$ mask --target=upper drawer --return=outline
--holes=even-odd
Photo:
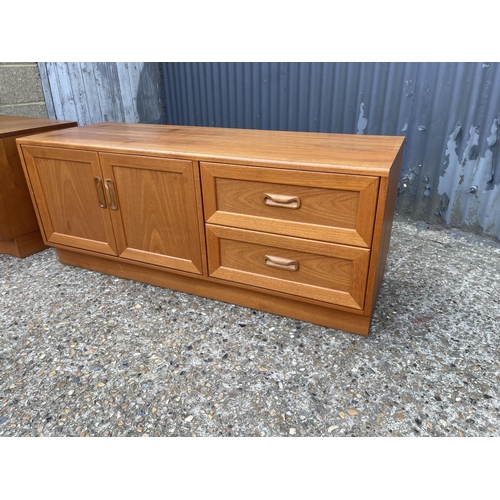
[[[201,174],[206,222],[227,226],[351,245],[369,248],[371,244],[379,183],[378,177],[337,174],[208,163],[201,162]]]

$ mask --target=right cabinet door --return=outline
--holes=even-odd
[[[44,236],[48,244],[69,246],[111,255],[117,255],[116,247],[110,215],[107,209],[102,188],[102,177],[98,156],[95,152],[44,147],[23,146],[23,153],[30,182],[36,201]]]
[[[202,222],[198,213],[193,162],[184,160],[106,153],[99,153],[100,161],[104,177],[104,184],[107,197],[118,249],[118,255],[123,258],[198,274],[203,273],[201,252],[200,229]]]

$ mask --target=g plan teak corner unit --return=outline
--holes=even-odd
[[[385,266],[403,151],[404,137],[348,135],[118,123],[103,123],[18,139],[18,146],[45,243],[57,248],[60,262],[265,311],[367,336]]]
[[[16,138],[27,135],[53,130],[77,126],[76,122],[2,115],[0,119],[0,253],[7,254],[22,258],[47,248],[43,241],[24,175],[16,144]]]

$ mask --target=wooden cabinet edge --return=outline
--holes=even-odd
[[[45,243],[39,230],[31,233],[23,235],[17,238],[6,241],[0,241],[0,253],[6,254],[20,258],[24,258],[28,256],[46,249],[49,248]]]
[[[404,140],[390,170],[385,175],[371,170],[370,175],[379,178],[371,245],[371,252],[366,283],[364,306],[362,311],[335,304],[322,303],[316,300],[300,297],[208,276],[208,258],[206,250],[207,238],[205,220],[210,211],[204,198],[200,161],[216,161],[220,163],[235,163],[221,157],[215,158],[202,157],[198,155],[174,155],[178,159],[189,159],[192,163],[199,236],[200,240],[203,276],[158,266],[62,245],[48,244],[57,248],[60,262],[155,285],[260,310],[362,335],[368,335],[376,303],[382,282],[389,245],[404,145]],[[17,145],[38,221],[42,230],[43,241],[47,244],[24,156],[22,143]],[[169,158],[174,156],[153,149],[134,152],[121,149],[118,153],[154,157]],[[27,147],[36,146],[51,148],[76,149],[82,150],[81,145],[77,148],[70,145],[38,144],[32,140],[26,140]],[[275,161],[271,166],[264,162],[251,160],[244,163],[251,165],[284,168]],[[85,150],[106,153],[111,149],[90,147]],[[322,166],[316,165],[315,171],[324,171]],[[304,164],[304,170],[314,170]],[[330,167],[329,172],[337,172]]]
[[[366,308],[362,310],[348,307],[337,304],[333,304],[312,299],[305,297],[293,296],[287,293],[271,290],[265,290],[258,287],[241,283],[216,278],[206,275],[201,275],[173,268],[169,268],[152,264],[125,259],[121,257],[104,254],[100,254],[93,251],[56,244],[49,244],[54,247],[59,255],[60,251],[66,254],[81,254],[90,258],[95,257],[104,261],[111,261],[133,266],[139,268],[144,268],[166,274],[183,276],[199,280],[201,282],[211,282],[216,283],[222,286],[226,284],[233,289],[242,289],[259,291],[268,295],[294,300],[297,303],[306,303],[312,305],[317,305],[329,310],[337,310],[353,314],[357,316],[369,316]],[[169,288],[167,284],[165,287]]]
[[[398,188],[404,151],[404,143],[403,143],[395,159],[388,178],[381,178],[377,208],[372,249],[366,294],[367,299],[365,305],[365,311],[371,315],[373,315],[384,276],[385,268],[392,230],[392,224],[397,200]]]
[[[31,128],[0,134],[0,138],[12,137],[21,138],[30,137],[52,131],[65,129],[68,128],[77,127],[78,123],[75,121],[68,121],[54,120],[54,123],[45,125],[40,127],[35,126]]]
[[[165,270],[160,270],[120,260],[111,259],[104,257],[76,252],[58,248],[57,252],[61,263],[137,281],[190,294],[275,314],[364,336],[368,335],[371,321],[371,317],[344,311],[337,308],[331,308],[269,293],[267,290],[259,290],[239,287],[227,282],[203,279],[197,276],[190,276]]]
[[[192,165],[194,180],[195,197],[197,206],[196,208],[198,220],[199,242],[200,240],[201,259],[202,275],[208,276],[208,261],[206,249],[205,220],[204,207],[203,202],[202,183],[200,169],[200,163],[193,159]]]
[[[26,180],[35,213],[38,223],[42,240],[44,244],[47,248],[52,246],[48,241],[45,233],[37,202],[36,198],[33,191],[32,183],[26,163],[23,146],[16,140],[21,163]]]
[[[18,139],[34,136],[46,132],[65,129],[78,126],[77,122],[53,120],[53,123],[46,123],[50,120],[32,119],[36,122],[44,122],[43,126],[37,126],[35,122],[30,128],[17,130],[13,129],[7,132],[0,133],[0,147],[6,147],[7,142],[13,146],[8,154],[5,150],[5,158],[6,164],[9,168],[9,179],[22,194],[21,198],[15,198],[14,204],[17,213],[21,212],[23,216],[23,222],[16,218],[12,220],[5,216],[0,218],[0,222],[2,226],[3,239],[0,243],[0,252],[20,258],[24,258],[48,248],[40,228],[40,222],[38,218],[34,199],[31,192],[29,183],[24,170],[22,153],[19,148]],[[0,210],[3,211],[1,199],[6,195],[9,200],[9,187],[0,196]],[[1,117],[8,118],[22,119],[20,125],[30,119],[22,117]],[[18,158],[13,159],[12,154],[16,154]]]

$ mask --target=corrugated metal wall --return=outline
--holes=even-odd
[[[107,121],[141,123],[166,123],[163,82],[160,63],[126,62],[39,62],[38,65],[49,118],[77,121],[81,125]]]
[[[397,206],[399,212],[415,219],[439,222],[500,238],[500,162],[498,152],[498,136],[500,112],[500,63],[162,63],[166,94],[167,120],[170,124],[386,135],[405,135],[407,140]]]

